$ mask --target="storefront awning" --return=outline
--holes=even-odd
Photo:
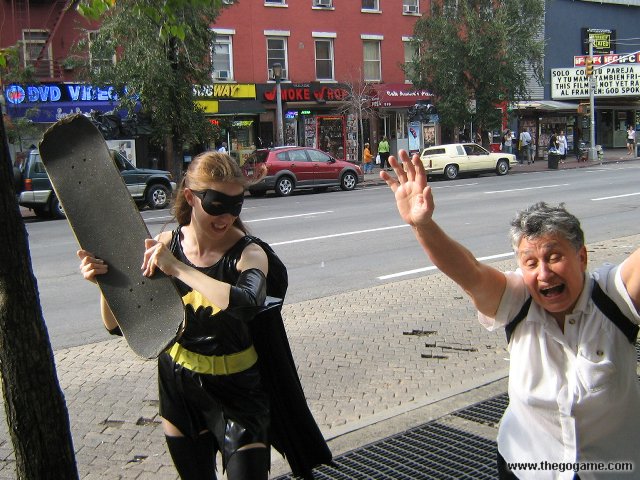
[[[7,104],[6,111],[9,116],[13,118],[17,118],[26,116],[35,123],[53,123],[69,115],[80,113],[88,115],[93,111],[98,111],[105,113],[114,111],[117,103],[113,102],[96,101],[72,102],[58,101],[60,102],[40,103],[34,103],[28,102],[17,104]],[[120,111],[118,115],[124,118],[128,112]]]
[[[420,100],[431,100],[433,95],[429,92],[424,90],[415,90],[413,85],[409,84],[373,84],[371,87],[373,91],[373,95],[372,106],[382,108],[407,108],[414,105]]]
[[[578,103],[565,102],[549,100],[532,100],[530,101],[524,101],[512,103],[510,107],[514,110],[526,110],[549,111],[555,112],[556,111],[564,111],[577,112],[578,108]]]

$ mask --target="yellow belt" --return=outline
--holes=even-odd
[[[188,350],[183,347],[179,343],[175,343],[167,352],[172,357],[175,362],[188,369],[198,373],[214,375],[228,375],[241,372],[248,369],[256,363],[258,356],[253,345],[242,351],[230,355],[214,356],[201,355]]]

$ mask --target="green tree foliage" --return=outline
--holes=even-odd
[[[138,101],[142,107],[141,114],[150,120],[153,132],[152,141],[160,145],[170,138],[178,155],[182,145],[208,143],[217,133],[195,102],[193,85],[211,83],[211,47],[215,38],[211,28],[222,6],[221,0],[117,0],[92,0],[79,5],[78,10],[91,18],[99,18],[101,28],[90,39],[79,42],[77,52],[82,52],[89,48],[91,61],[87,58],[85,74],[87,80],[95,84],[114,86],[120,96],[122,107],[131,111]],[[116,62],[110,61],[115,56]]]
[[[541,82],[544,41],[537,39],[543,24],[544,14],[544,0],[441,0],[432,2],[430,14],[425,15],[415,23],[414,38],[417,55],[413,63],[408,64],[407,72],[416,87],[431,91],[435,97],[435,102],[442,124],[449,127],[461,126],[472,119],[481,129],[497,127],[500,123],[500,113],[495,109],[503,100],[508,102],[528,97],[527,84],[531,67],[536,81]]]

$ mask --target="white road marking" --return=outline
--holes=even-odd
[[[520,191],[534,190],[539,189],[551,188],[555,188],[564,186],[568,186],[570,184],[559,184],[555,185],[550,185],[534,187],[521,188],[517,189],[511,189],[501,190],[489,191],[483,192],[486,194],[500,193],[504,193]]]
[[[418,273],[422,273],[428,271],[436,270],[438,268],[434,266],[425,267],[396,273],[376,277],[380,280],[385,280],[414,274]],[[495,259],[509,257],[514,255],[513,251],[507,253],[497,254],[484,257],[477,258],[478,261],[492,260]]]
[[[613,199],[631,196],[640,195],[640,191],[635,193],[624,194],[613,196],[612,196],[596,198],[590,199],[593,201],[597,201]]]
[[[335,234],[298,239],[286,241],[269,243],[271,246],[275,246],[291,244],[319,240],[324,240],[324,239],[340,237],[368,233],[382,231],[409,227],[408,223],[401,225],[371,229],[348,232],[339,233]]]
[[[292,215],[275,217],[266,218],[249,220],[243,220],[243,223],[252,223],[265,221],[285,219],[301,217],[308,216],[324,214],[331,213],[335,211],[321,211],[317,212],[313,212],[301,214]]]

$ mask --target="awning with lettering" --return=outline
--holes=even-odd
[[[372,87],[374,98],[372,102],[373,107],[388,108],[407,108],[414,105],[420,100],[432,100],[432,94],[425,90],[416,90],[412,84],[373,84]]]
[[[562,111],[577,112],[578,108],[578,103],[556,101],[550,100],[532,100],[530,101],[524,101],[512,103],[509,107],[514,110],[525,110],[548,111]]]
[[[64,117],[70,115],[80,113],[85,114],[89,114],[93,111],[99,111],[104,113],[111,112],[117,107],[115,102],[96,101],[70,102],[59,101],[55,102],[42,103],[28,102],[17,104],[6,104],[6,113],[13,118],[18,118],[26,116],[34,122],[39,123],[54,123]],[[121,111],[117,113],[123,118],[127,116],[127,111]]]

